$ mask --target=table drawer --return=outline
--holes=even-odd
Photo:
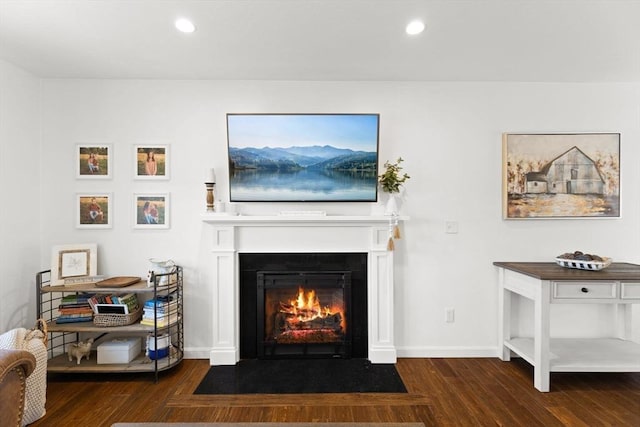
[[[636,299],[640,300],[640,282],[622,282],[621,285],[621,299]]]
[[[588,300],[601,300],[616,299],[617,295],[617,282],[553,282],[552,298],[559,300],[571,299]]]

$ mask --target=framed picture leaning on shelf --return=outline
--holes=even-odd
[[[133,208],[134,214],[134,228],[145,229],[164,229],[169,228],[170,206],[170,200],[169,193],[161,193],[157,194],[134,194],[134,204]]]
[[[93,243],[89,244],[77,244],[57,245],[52,248],[51,263],[51,285],[62,285],[67,280],[81,277],[96,276],[97,272],[97,244]]]
[[[111,228],[112,224],[111,220],[112,216],[112,197],[111,193],[85,193],[81,194],[77,194],[76,201],[76,228],[89,228],[93,229],[106,228]]]
[[[135,158],[134,164],[135,168],[134,175],[136,179],[147,180],[162,179],[169,179],[169,144],[156,144],[154,145],[134,145],[134,152]]]
[[[111,144],[78,144],[76,147],[76,161],[77,173],[76,177],[79,179],[107,179],[111,178],[113,150]]]

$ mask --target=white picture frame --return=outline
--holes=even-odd
[[[134,228],[141,229],[168,229],[170,226],[170,193],[137,193],[133,195],[133,220]]]
[[[76,144],[76,179],[111,179],[113,166],[113,149],[112,144],[102,144],[98,143],[92,144]]]
[[[77,193],[75,206],[76,214],[76,228],[83,229],[103,229],[112,228],[113,208],[112,210],[113,198],[112,193],[95,192],[97,193]]]
[[[140,180],[168,180],[170,177],[170,144],[136,144],[134,147],[134,178]]]
[[[50,282],[52,286],[64,285],[66,279],[74,279],[76,282],[78,278],[85,277],[89,278],[97,275],[97,243],[90,243],[88,244],[75,244],[57,245],[52,248],[51,261],[51,278]]]

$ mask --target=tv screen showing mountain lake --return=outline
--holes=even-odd
[[[375,202],[377,198],[377,177],[378,115],[341,114],[335,115],[271,115],[267,114],[247,115],[236,115],[228,114],[230,200],[234,202],[253,201],[355,201]]]

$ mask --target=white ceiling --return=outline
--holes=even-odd
[[[640,82],[640,0],[197,0],[0,0],[0,58],[45,78],[296,80],[493,81]],[[198,30],[189,35],[176,32],[172,24],[177,16],[192,18]],[[410,37],[405,34],[404,27],[412,18],[422,18],[428,27],[422,35]]]

